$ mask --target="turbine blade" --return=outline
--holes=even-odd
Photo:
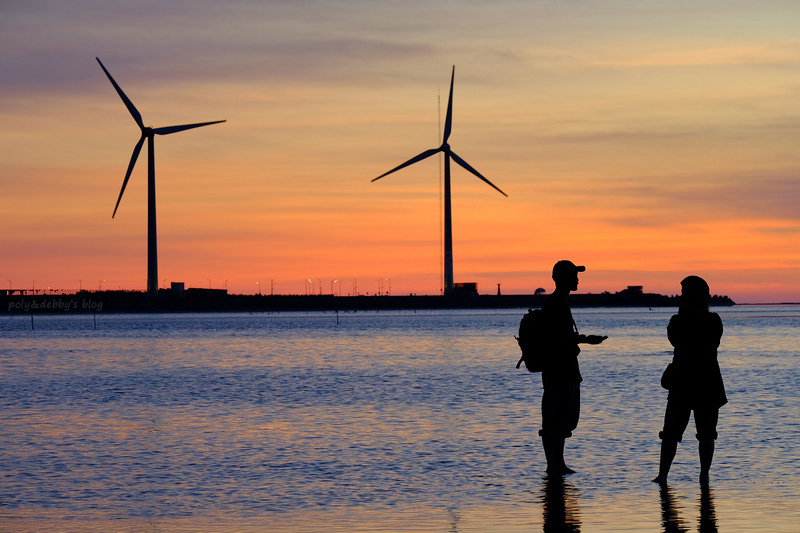
[[[443,144],[447,143],[451,132],[452,126],[452,109],[453,95],[454,73],[454,65],[453,67],[451,77],[451,83],[449,96],[444,130],[443,137]]]
[[[483,176],[476,170],[472,167],[465,161],[454,153],[455,152],[450,151],[450,154],[453,160],[465,169],[473,174],[505,196],[509,196],[501,190]]]
[[[152,129],[153,133],[160,135],[165,135],[178,132],[200,127],[219,123],[226,122],[226,120],[220,120],[218,121],[190,124],[173,126],[157,128]]]
[[[415,163],[425,159],[441,151],[441,148],[437,148],[428,150],[412,158],[404,163],[370,181],[373,182],[394,172],[401,169],[411,165]]]
[[[129,179],[138,157],[146,137],[147,136],[143,135],[142,136],[135,146],[132,155],[124,180],[122,185],[121,190],[112,215],[112,218],[114,218]]]
[[[141,129],[145,128],[141,115],[130,100],[125,94],[99,59],[98,57],[96,59],[107,76],[137,124]]]

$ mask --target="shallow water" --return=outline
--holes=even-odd
[[[519,354],[514,337],[522,310],[413,312],[143,315],[97,315],[71,315],[35,316],[33,331],[29,317],[0,318],[0,531],[519,531],[559,528],[568,531],[798,531],[800,494],[800,308],[787,306],[717,308],[726,327],[719,358],[730,402],[722,410],[710,492],[704,494],[696,482],[699,468],[693,428],[686,430],[665,492],[650,482],[657,470],[659,431],[667,394],[657,383],[671,355],[665,327],[674,309],[576,309],[573,313],[582,332],[610,335],[603,345],[584,348],[582,355],[582,419],[566,449],[567,462],[579,472],[562,482],[544,477],[544,459],[538,437],[541,388],[538,374],[513,369]]]

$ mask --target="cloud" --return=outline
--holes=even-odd
[[[347,13],[357,13],[357,5],[338,6],[331,2],[226,2],[224,10],[218,2],[155,2],[151,3],[83,2],[79,11],[72,5],[56,2],[14,4],[5,10],[3,28],[0,34],[2,83],[3,92],[21,94],[34,90],[47,94],[83,91],[98,84],[94,56],[100,56],[111,71],[131,83],[159,84],[164,81],[231,83],[258,82],[272,85],[284,83],[305,83],[347,85],[363,82],[377,71],[376,65],[430,56],[435,48],[431,44],[386,37],[355,30],[363,21],[348,19]]]
[[[693,46],[682,45],[682,50],[656,50],[642,53],[640,50],[623,52],[617,57],[591,60],[590,65],[605,67],[623,67],[644,68],[667,67],[705,67],[727,65],[774,66],[791,66],[796,64],[800,48],[800,40],[793,39],[786,41],[779,41],[741,45],[734,44],[710,48],[704,44]]]
[[[728,174],[717,176],[689,176],[652,178],[594,183],[590,181],[561,187],[561,195],[574,201],[582,201],[597,206],[608,213],[603,219],[612,226],[645,228],[674,227],[701,222],[732,220],[744,220],[763,221],[753,231],[790,234],[795,233],[800,216],[797,200],[800,196],[800,168],[796,173]]]

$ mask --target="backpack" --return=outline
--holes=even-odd
[[[529,372],[539,372],[543,371],[545,352],[543,340],[546,334],[546,327],[543,313],[541,309],[529,309],[527,313],[521,318],[519,329],[519,335],[515,337],[522,351],[522,355],[516,365],[517,370],[524,361],[526,367]]]

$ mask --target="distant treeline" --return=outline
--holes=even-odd
[[[0,296],[0,309],[4,314],[31,313],[129,313],[152,312],[243,312],[397,310],[518,308],[541,307],[547,294],[525,295],[488,295],[468,294],[448,296],[389,296],[385,295],[365,296],[307,295],[228,295],[225,290],[202,289],[187,289],[183,291],[161,290],[157,297],[149,297],[145,291],[83,291],[69,295],[22,295]],[[627,289],[616,293],[584,294],[573,294],[568,298],[573,307],[677,307],[681,297],[647,293]],[[711,306],[730,306],[736,304],[729,297],[714,295],[711,300]]]

